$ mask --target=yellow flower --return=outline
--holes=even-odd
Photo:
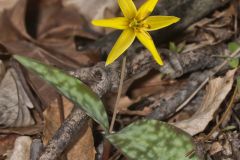
[[[153,10],[158,1],[159,0],[148,0],[137,10],[132,0],[118,0],[118,3],[123,13],[124,17],[119,17],[107,19],[99,20],[92,20],[92,24],[99,26],[113,28],[123,30],[119,38],[110,52],[105,65],[108,65],[115,61],[133,42],[136,36],[140,42],[149,50],[156,61],[159,65],[163,65],[163,62],[158,52],[150,35],[147,31],[151,31],[163,28],[168,26],[179,21],[180,18],[172,16],[149,16]]]

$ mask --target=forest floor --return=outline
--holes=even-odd
[[[90,20],[115,17],[121,14],[117,1],[109,0],[43,0],[39,1],[23,0],[0,0],[0,160],[8,159],[15,160],[37,160],[41,156],[48,154],[54,155],[62,160],[99,160],[103,159],[120,160],[127,159],[116,148],[107,146],[102,135],[102,130],[100,126],[79,112],[71,101],[66,98],[54,88],[13,59],[11,55],[22,55],[37,59],[46,64],[54,66],[79,79],[96,91],[103,101],[110,120],[113,113],[119,84],[122,58],[120,58],[111,65],[106,67],[104,63],[109,52],[119,35],[118,31],[93,26]],[[155,63],[150,53],[138,41],[134,42],[125,54],[127,58],[123,89],[119,103],[114,131],[118,131],[129,124],[144,117],[164,121],[183,130],[193,137],[197,147],[196,152],[202,159],[211,160],[240,160],[240,45],[240,0],[160,0],[153,14],[158,15],[170,15],[180,17],[182,21],[164,29],[150,33],[162,57],[165,65],[161,67]],[[134,0],[138,7],[144,0]],[[66,134],[70,135],[69,139],[60,140]],[[52,144],[56,149],[45,150]],[[80,123],[79,127],[71,128],[70,123],[76,126]],[[60,141],[54,141],[57,137]]]

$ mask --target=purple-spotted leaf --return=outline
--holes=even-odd
[[[67,74],[56,68],[43,64],[40,62],[33,59],[17,55],[13,57],[18,60],[22,65],[38,74],[41,78],[47,81],[55,87],[60,92],[65,96],[71,100],[83,109],[86,113],[88,115],[101,125],[106,132],[108,131],[109,127],[108,118],[103,104],[100,98],[86,85],[79,80]]]
[[[195,150],[195,146],[192,140],[191,136],[177,128],[169,124],[155,120],[148,120],[144,119],[146,120],[141,120],[133,123],[123,129],[119,132],[112,134],[107,135],[106,138],[113,144],[122,151],[122,153],[132,160],[200,160],[195,154],[191,155]]]

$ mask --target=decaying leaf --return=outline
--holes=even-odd
[[[87,2],[89,3],[86,3],[86,0],[63,0],[63,4],[66,6],[75,6],[79,11],[88,21],[89,22],[94,19],[101,19],[106,18],[115,17],[116,13],[118,10],[118,3],[117,5],[116,1],[110,0],[92,0]],[[99,28],[94,28],[97,30],[99,30]],[[103,30],[102,28],[101,30]],[[89,12],[90,11],[92,12]]]
[[[86,125],[87,129],[83,136],[82,136],[76,140],[74,144],[70,147],[67,153],[67,156],[68,160],[74,160],[79,159],[80,156],[82,160],[94,160],[95,158],[95,150],[94,143],[91,126],[90,125]],[[45,126],[44,125],[43,140],[44,144],[48,144],[47,143],[61,125],[58,102],[54,101],[44,112]],[[73,107],[73,105],[70,101],[65,98],[63,98],[63,102],[64,110],[65,117],[67,117],[71,111]]]
[[[14,145],[14,143],[16,139],[18,136],[19,135],[13,134],[8,134],[10,135],[5,135],[0,137],[0,155],[6,155],[8,151],[13,149]]]
[[[34,120],[33,120],[29,110],[29,108],[33,108],[33,105],[25,91],[21,83],[15,70],[13,69],[9,69],[0,83],[0,126],[3,127],[18,127],[29,126],[34,124]]]
[[[131,99],[127,96],[122,97],[120,98],[118,106],[119,106],[118,109],[119,114],[135,115],[144,116],[145,116],[151,113],[152,112],[151,108],[147,107],[146,107],[142,110],[129,110],[128,107],[137,102],[140,101],[140,98],[136,99]]]
[[[193,155],[190,159],[187,155],[196,148],[192,140],[191,136],[184,132],[169,124],[155,120],[148,120],[144,119],[146,120],[141,120],[133,123],[128,126],[120,131],[116,133],[112,134],[106,136],[109,141],[122,151],[129,159],[134,160],[154,160],[158,159],[169,160],[198,160],[197,155]]]
[[[32,141],[33,140],[29,137],[27,136],[20,136],[22,137],[18,137],[15,142],[13,152],[11,156],[10,154],[9,160],[29,160],[30,158],[30,148]]]
[[[183,129],[191,135],[195,135],[199,133],[205,129],[208,124],[213,118],[214,114],[227,95],[231,89],[233,84],[234,79],[234,75],[236,71],[237,70],[231,70],[227,72],[226,76],[221,78],[219,77],[214,79],[210,81],[208,86],[207,87],[206,95],[205,96],[202,105],[200,106],[198,111],[189,119],[175,123],[174,125],[179,128]]]
[[[59,108],[59,104],[58,104],[57,100],[55,100],[47,107],[43,113],[44,119],[45,124],[44,122],[43,138],[43,142],[45,146],[51,138],[59,127],[60,127],[61,123],[61,117]],[[68,115],[73,107],[73,104],[65,98],[63,98],[64,113],[65,117],[64,118]]]
[[[209,153],[210,151],[210,155],[213,155],[223,150],[223,146],[218,142],[214,142],[211,146],[210,149]]]
[[[1,44],[7,49],[7,53],[14,54],[25,55],[43,60],[46,64],[52,64],[61,68],[69,69],[70,68],[77,68],[82,64],[86,65],[94,61],[85,54],[76,50],[74,39],[77,36],[84,38],[93,39],[96,37],[96,33],[92,33],[82,15],[81,15],[75,10],[63,6],[61,0],[47,1],[42,0],[40,1],[16,0],[6,0],[2,1],[0,0],[0,8],[2,7],[1,4],[10,2],[8,1],[17,1],[10,7],[5,7],[6,9],[0,15],[0,34],[1,32],[0,40]],[[50,104],[56,97],[56,92],[50,87],[37,78],[37,76],[30,74],[29,82],[40,99],[45,103]]]
[[[6,9],[12,8],[16,3],[18,0],[0,0],[0,12],[1,12]]]
[[[69,151],[67,155],[68,160],[75,160],[80,158],[81,156],[81,160],[95,160],[95,155],[96,153],[94,145],[94,140],[93,138],[91,126],[88,125],[86,130],[83,136],[77,140],[75,142]]]

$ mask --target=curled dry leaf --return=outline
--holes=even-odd
[[[7,7],[0,15],[0,34],[1,32],[0,41],[1,45],[5,47],[8,54],[26,55],[33,58],[40,59],[46,63],[66,69],[79,67],[82,64],[86,65],[94,62],[85,54],[80,54],[80,52],[76,51],[74,40],[75,36],[83,37],[89,39],[94,39],[97,35],[91,31],[90,31],[84,18],[75,10],[62,6],[61,0],[56,0],[48,1],[44,0],[38,1],[17,0],[11,7]],[[55,99],[57,94],[54,89],[34,75],[30,73],[29,76],[29,82],[38,96],[44,104],[50,104]],[[0,9],[2,6],[1,4],[14,0],[0,0]]]
[[[86,3],[86,0],[63,0],[63,4],[66,6],[75,6],[79,11],[87,20],[89,22],[94,19],[101,19],[106,18],[115,17],[116,13],[118,10],[118,6],[116,2],[117,1],[109,0],[92,0],[87,2],[89,3]],[[95,29],[99,31],[104,30],[96,26],[96,28]]]
[[[90,125],[86,125],[87,129],[83,136],[75,140],[74,144],[72,144],[67,153],[67,156],[68,160],[75,160],[80,158],[81,156],[81,160],[94,160],[95,158],[95,153],[94,142],[92,132]],[[54,101],[44,112],[45,125],[43,134],[43,138],[44,144],[48,144],[47,143],[54,134],[61,124],[59,111],[59,107],[57,101]],[[73,105],[70,101],[65,98],[63,98],[63,102],[64,110],[65,117],[68,116],[71,111],[73,107]]]
[[[23,37],[29,40],[32,40],[32,37],[28,34],[27,29],[25,26],[25,24],[26,22],[21,19],[25,16],[26,12],[27,1],[25,0],[18,0],[18,1],[11,12],[7,13],[11,15],[10,18],[10,22],[19,34]]]
[[[30,145],[31,147],[32,139],[30,137],[26,136],[20,136],[22,137],[18,137],[15,142],[13,151],[12,155],[9,158],[9,160],[29,160],[30,158]]]
[[[34,124],[34,121],[30,113],[29,108],[33,108],[33,105],[25,91],[21,83],[15,70],[13,69],[9,69],[0,83],[0,126],[3,127],[20,127],[29,126]]]
[[[234,75],[236,71],[237,70],[231,70],[227,72],[226,76],[221,78],[219,77],[214,79],[210,81],[207,87],[205,96],[202,104],[199,108],[197,112],[189,119],[175,123],[174,125],[177,127],[182,129],[187,132],[191,135],[195,135],[203,131],[211,120],[213,119],[214,114],[228,94],[232,87],[234,79]]]
[[[87,22],[82,15],[78,13],[77,9],[74,8],[70,6],[63,6],[61,2],[59,1],[41,1],[41,2],[37,4],[40,6],[40,10],[38,19],[38,23],[36,39],[42,41],[48,39],[52,40],[50,39],[57,40],[62,39],[66,40],[71,39],[71,41],[74,36],[79,36],[91,39],[95,39],[96,35],[89,30],[89,25],[88,27]]]

